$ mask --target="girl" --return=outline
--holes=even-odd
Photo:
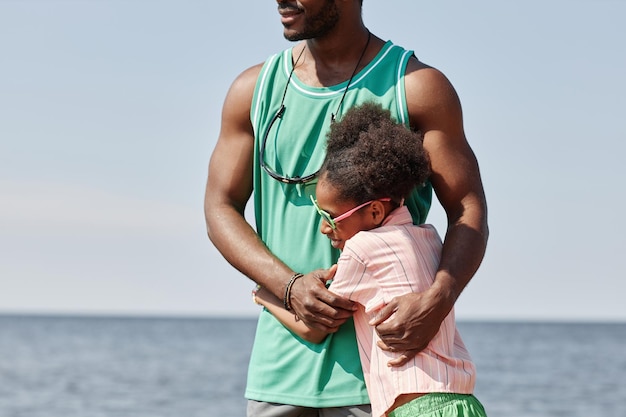
[[[373,326],[369,325],[378,310],[395,297],[410,292],[423,292],[431,286],[440,260],[442,241],[432,225],[414,225],[409,210],[402,203],[414,187],[423,185],[430,173],[429,159],[422,146],[422,136],[391,120],[389,112],[376,104],[368,103],[348,110],[340,122],[333,124],[328,137],[326,157],[319,174],[315,198],[310,197],[322,220],[320,231],[330,239],[332,246],[342,251],[330,290],[360,304],[354,320],[363,370],[374,417],[386,416],[395,417],[423,416],[454,417],[485,417],[484,408],[472,394],[475,383],[475,367],[457,330],[453,310],[444,320],[436,336],[425,349],[409,360],[400,353],[391,352],[378,346],[380,339]],[[265,290],[259,287],[254,293],[254,300],[265,307],[293,332],[308,342],[318,343],[326,337],[325,333],[307,327],[284,308],[284,302]]]

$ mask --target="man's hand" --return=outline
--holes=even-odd
[[[376,318],[370,321],[370,325],[375,326],[378,334],[383,341],[377,344],[383,350],[400,353],[400,357],[389,362],[388,366],[402,366],[410,360],[419,352],[426,347],[439,330],[441,324],[453,306],[432,287],[428,290],[420,293],[411,293],[396,297],[388,304],[379,311]]]
[[[351,317],[356,307],[352,301],[334,294],[327,289],[325,285],[328,279],[332,279],[336,271],[336,265],[327,270],[318,270],[311,272],[296,280],[291,289],[291,295],[290,299],[292,308],[297,317],[303,321],[308,327],[330,333],[336,332],[341,324]]]

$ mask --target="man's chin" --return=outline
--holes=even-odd
[[[289,41],[294,42],[300,41],[306,39],[306,36],[305,36],[301,33],[290,31],[289,29],[285,29],[283,34],[285,39]]]

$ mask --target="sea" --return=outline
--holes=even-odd
[[[236,318],[89,317],[0,315],[0,417],[245,417],[246,402],[244,396],[248,361],[257,319]],[[491,417],[626,417],[626,323],[479,322],[461,321],[458,326],[477,367],[476,394]]]

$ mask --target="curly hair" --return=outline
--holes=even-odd
[[[411,131],[403,125],[392,120],[389,111],[374,103],[366,103],[349,109],[340,121],[332,124],[327,139],[326,156],[320,171],[320,176],[338,190],[343,199],[359,203],[374,199],[389,197],[398,202],[407,196],[414,187],[422,185],[430,175],[430,160],[423,146],[423,135],[419,132]]]

